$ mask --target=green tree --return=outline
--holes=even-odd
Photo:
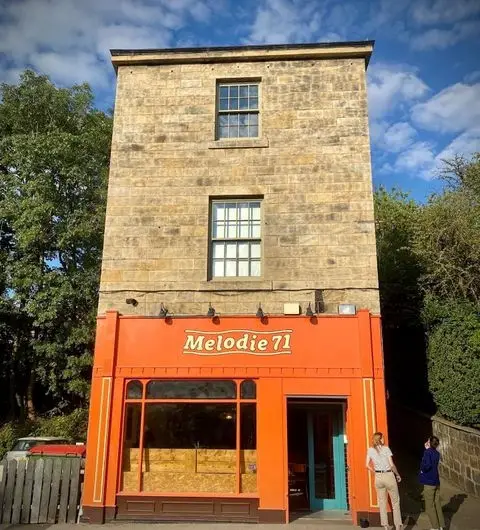
[[[413,249],[424,268],[420,280],[425,297],[423,314],[428,340],[428,368],[429,386],[440,414],[461,424],[471,425],[480,424],[480,216],[480,154],[475,154],[470,161],[458,156],[446,162],[440,176],[446,185],[444,192],[431,198],[422,211],[417,223]]]
[[[423,293],[420,286],[420,278],[423,272],[422,264],[414,251],[414,241],[418,219],[421,213],[421,207],[405,193],[395,189],[390,192],[381,187],[374,195],[379,280],[385,362],[386,381],[389,394],[395,399],[411,405],[419,405],[425,409],[431,409],[433,405],[428,389],[427,370],[424,329],[421,317],[423,302]]]
[[[105,199],[112,121],[110,116],[94,108],[92,91],[87,84],[59,89],[45,76],[26,71],[17,85],[0,85],[0,240],[1,260],[0,285],[3,281],[2,304],[11,318],[2,320],[10,345],[1,361],[10,377],[9,392],[15,399],[17,412],[34,416],[35,395],[52,396],[61,407],[84,406],[88,393],[97,300],[98,281],[104,225]]]
[[[394,328],[407,327],[417,327],[419,323],[418,317],[421,310],[423,297],[419,287],[419,279],[423,269],[418,256],[414,253],[413,246],[417,223],[422,207],[405,193],[395,189],[391,192],[381,188],[375,192],[374,198],[379,277],[382,314],[386,326]]]
[[[476,154],[470,161],[458,157],[446,162],[441,176],[447,187],[443,193],[432,197],[422,212],[417,226],[414,247],[414,252],[424,266],[424,272],[422,276],[422,286],[425,292],[441,298],[471,301],[478,306],[480,305],[480,154]]]

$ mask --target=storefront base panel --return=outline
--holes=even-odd
[[[116,511],[117,510],[116,506],[83,506],[82,509],[83,512],[81,517],[80,522],[84,523],[95,524],[101,524],[113,521],[115,519]]]
[[[260,522],[262,513],[258,510],[259,502],[257,498],[243,498],[239,499],[231,498],[202,498],[147,496],[122,496],[117,496],[117,507],[116,520],[192,521],[248,522]]]

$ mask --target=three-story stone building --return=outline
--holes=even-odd
[[[386,429],[384,377],[381,341],[365,73],[374,43],[369,42],[151,50],[112,50],[112,59],[117,72],[117,88],[88,441],[83,517],[91,521],[118,519],[265,521],[286,522],[295,511],[341,510],[354,520],[375,516],[378,508],[373,485],[365,467],[365,454],[372,432]]]

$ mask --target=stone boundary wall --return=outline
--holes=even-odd
[[[480,430],[461,426],[448,421],[440,417],[427,414],[402,405],[389,399],[388,405],[389,442],[394,452],[404,450],[419,460],[423,452],[423,444],[433,434],[440,439],[440,450],[441,456],[440,473],[441,477],[468,494],[480,498]]]
[[[480,498],[480,431],[476,429],[460,426],[435,416],[431,418],[433,434],[439,438],[441,443],[440,448],[442,457],[440,467],[440,475],[467,493]]]

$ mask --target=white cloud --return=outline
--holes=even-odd
[[[445,49],[461,41],[480,34],[480,22],[475,20],[470,21],[464,21],[454,24],[452,28],[448,29],[437,29],[439,28],[430,29],[420,34],[413,36],[410,40],[410,44],[413,49],[421,50],[436,49]]]
[[[398,155],[396,159],[393,163],[386,162],[378,171],[384,174],[387,173],[395,173],[406,174],[426,180],[430,180],[436,177],[445,160],[450,159],[456,155],[464,156],[468,159],[476,152],[480,152],[480,127],[465,132],[459,135],[455,138],[439,152],[433,143],[424,141],[420,141],[412,144]]]
[[[480,79],[480,70],[476,70],[471,72],[464,77],[464,81],[469,84],[474,82]]]
[[[439,161],[452,158],[456,155],[463,156],[468,159],[476,152],[480,152],[480,127],[478,127],[467,131],[459,135],[438,154],[436,158]]]
[[[411,115],[414,122],[420,126],[428,130],[440,132],[458,132],[470,129],[477,126],[480,121],[480,83],[469,85],[462,83],[457,83],[446,88],[425,102],[419,103],[413,106]]]
[[[274,43],[305,42],[313,39],[319,30],[323,15],[320,10],[320,3],[315,1],[289,0],[264,0],[257,9],[248,40],[255,43]],[[338,34],[330,31],[336,38]]]
[[[96,53],[109,57],[109,50],[117,48],[130,49],[138,49],[152,47],[152,43],[156,43],[155,46],[160,48],[168,46],[170,42],[170,32],[164,28],[136,27],[125,24],[118,24],[116,25],[105,25],[99,28],[96,40]]]
[[[370,137],[372,143],[376,146],[380,146],[383,137],[385,133],[389,126],[388,122],[381,120],[371,120],[369,125]]]
[[[94,87],[104,88],[113,71],[109,63],[109,48],[120,48],[165,47],[173,44],[173,32],[182,28],[190,21],[201,23],[207,21],[214,11],[224,9],[224,2],[220,0],[123,0],[17,0],[13,2],[0,2],[0,78],[9,81],[16,77],[16,72],[28,66],[40,72],[50,75],[54,81],[67,84],[80,81],[90,81]]]
[[[395,169],[398,171],[406,170],[410,172],[430,170],[435,161],[434,148],[432,144],[428,142],[417,142],[411,146],[397,157],[395,164]]]
[[[457,134],[440,152],[433,142],[419,141],[409,144],[405,149],[399,148],[400,152],[395,161],[389,166],[384,166],[384,170],[399,173],[408,173],[428,180],[434,178],[442,164],[442,160],[451,158],[456,155],[461,155],[468,158],[475,152],[480,151],[480,89],[480,83],[473,85],[458,83],[443,90],[426,101],[414,105],[411,110],[412,119],[415,124],[425,129],[436,133]],[[408,123],[403,123],[401,127],[397,124],[389,128],[384,126],[383,134],[378,142],[379,146],[388,152],[388,131],[392,129],[390,142],[391,147],[412,142],[414,136]]]
[[[407,122],[399,122],[392,125],[386,130],[382,140],[383,145],[385,150],[396,153],[403,150],[412,144],[418,132]]]
[[[371,3],[370,8],[363,26],[364,30],[367,35],[377,31],[378,29],[387,26],[390,33],[393,24],[397,24],[399,19],[403,17],[404,12],[412,2],[414,0],[398,0],[394,1],[390,0],[380,0]]]
[[[480,2],[477,0],[418,0],[413,4],[412,13],[413,20],[419,24],[428,25],[451,23],[467,18],[471,18],[480,12]]]
[[[38,53],[34,53],[29,56],[29,61],[41,72],[46,72],[60,84],[65,85],[79,84],[84,82],[88,79],[92,85],[101,88],[106,88],[108,81],[109,68],[99,68],[97,60],[94,54],[78,51],[74,51],[68,54],[61,54],[52,52]]]
[[[376,63],[370,69],[368,75],[368,83],[369,111],[371,119],[378,119],[393,112],[397,107],[403,103],[412,103],[424,96],[429,90],[427,85],[420,79],[412,68],[400,65],[381,63]]]

